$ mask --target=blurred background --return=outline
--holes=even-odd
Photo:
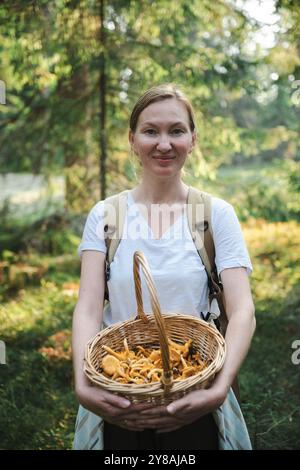
[[[71,319],[78,292],[80,265],[76,252],[88,211],[99,199],[137,184],[137,166],[130,153],[127,139],[129,115],[136,99],[151,85],[172,81],[182,87],[192,101],[196,113],[199,142],[186,168],[185,182],[225,199],[234,205],[241,222],[254,267],[251,283],[257,312],[257,329],[250,353],[240,373],[242,404],[254,449],[297,449],[300,440],[299,355],[293,348],[300,335],[299,243],[300,191],[300,6],[298,0],[183,0],[171,1],[117,0],[2,0],[0,7],[0,337],[6,347],[6,364],[0,364],[0,449],[69,449],[72,442],[77,406],[72,387],[70,344]]]

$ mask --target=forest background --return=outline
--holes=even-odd
[[[130,111],[138,96],[154,83],[174,82],[183,88],[193,103],[196,113],[199,143],[188,163],[184,178],[187,183],[215,194],[233,204],[241,222],[254,267],[251,283],[256,307],[257,329],[251,349],[240,373],[242,404],[254,449],[296,449],[300,440],[300,401],[299,397],[300,329],[299,248],[300,190],[300,39],[299,35],[300,7],[297,0],[180,0],[176,1],[98,0],[3,0],[0,7],[0,354],[0,449],[71,449],[77,406],[73,390],[70,350],[71,319],[78,292],[80,263],[76,252],[88,211],[99,199],[136,185],[138,166],[130,154],[127,136]]]

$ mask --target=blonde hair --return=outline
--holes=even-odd
[[[189,100],[181,89],[180,89],[175,85],[171,83],[154,86],[149,89],[139,98],[134,107],[131,114],[129,124],[131,131],[135,132],[137,127],[138,119],[143,110],[151,104],[155,102],[161,101],[167,99],[174,98],[181,102],[185,105],[189,118],[189,125],[191,132],[195,131],[195,121],[193,108]]]

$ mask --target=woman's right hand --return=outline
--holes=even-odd
[[[144,429],[143,422],[140,412],[154,405],[145,403],[137,404],[133,404],[125,398],[106,391],[91,384],[85,384],[76,390],[76,395],[79,402],[84,408],[101,417],[106,421],[112,424],[134,431],[141,431]]]

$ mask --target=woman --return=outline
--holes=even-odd
[[[216,264],[223,286],[229,323],[226,334],[227,354],[225,363],[210,389],[194,391],[166,406],[153,407],[148,404],[133,405],[128,400],[91,386],[84,375],[82,368],[85,344],[99,331],[103,320],[106,325],[131,318],[136,309],[132,272],[133,251],[142,250],[148,260],[157,289],[162,311],[185,312],[199,316],[208,312],[208,290],[205,269],[192,241],[187,226],[185,207],[189,188],[181,179],[181,171],[196,142],[196,131],[192,106],[182,92],[171,84],[152,88],[142,95],[134,107],[130,120],[129,142],[133,151],[140,163],[142,171],[140,183],[127,194],[127,217],[121,242],[111,265],[111,275],[108,283],[110,304],[103,314],[105,247],[103,232],[103,200],[95,205],[88,216],[79,252],[82,257],[82,266],[79,298],[74,312],[73,329],[73,350],[76,394],[81,405],[74,444],[75,448],[134,449],[219,449],[218,428],[214,419],[216,411],[224,403],[234,379],[247,353],[255,327],[254,307],[248,280],[252,267],[237,218],[231,205],[218,198],[213,198],[212,209],[212,226],[216,251]],[[85,437],[82,430],[89,421],[89,438]],[[149,299],[145,299],[145,311],[151,311]],[[101,441],[102,433],[104,426],[104,446]]]

